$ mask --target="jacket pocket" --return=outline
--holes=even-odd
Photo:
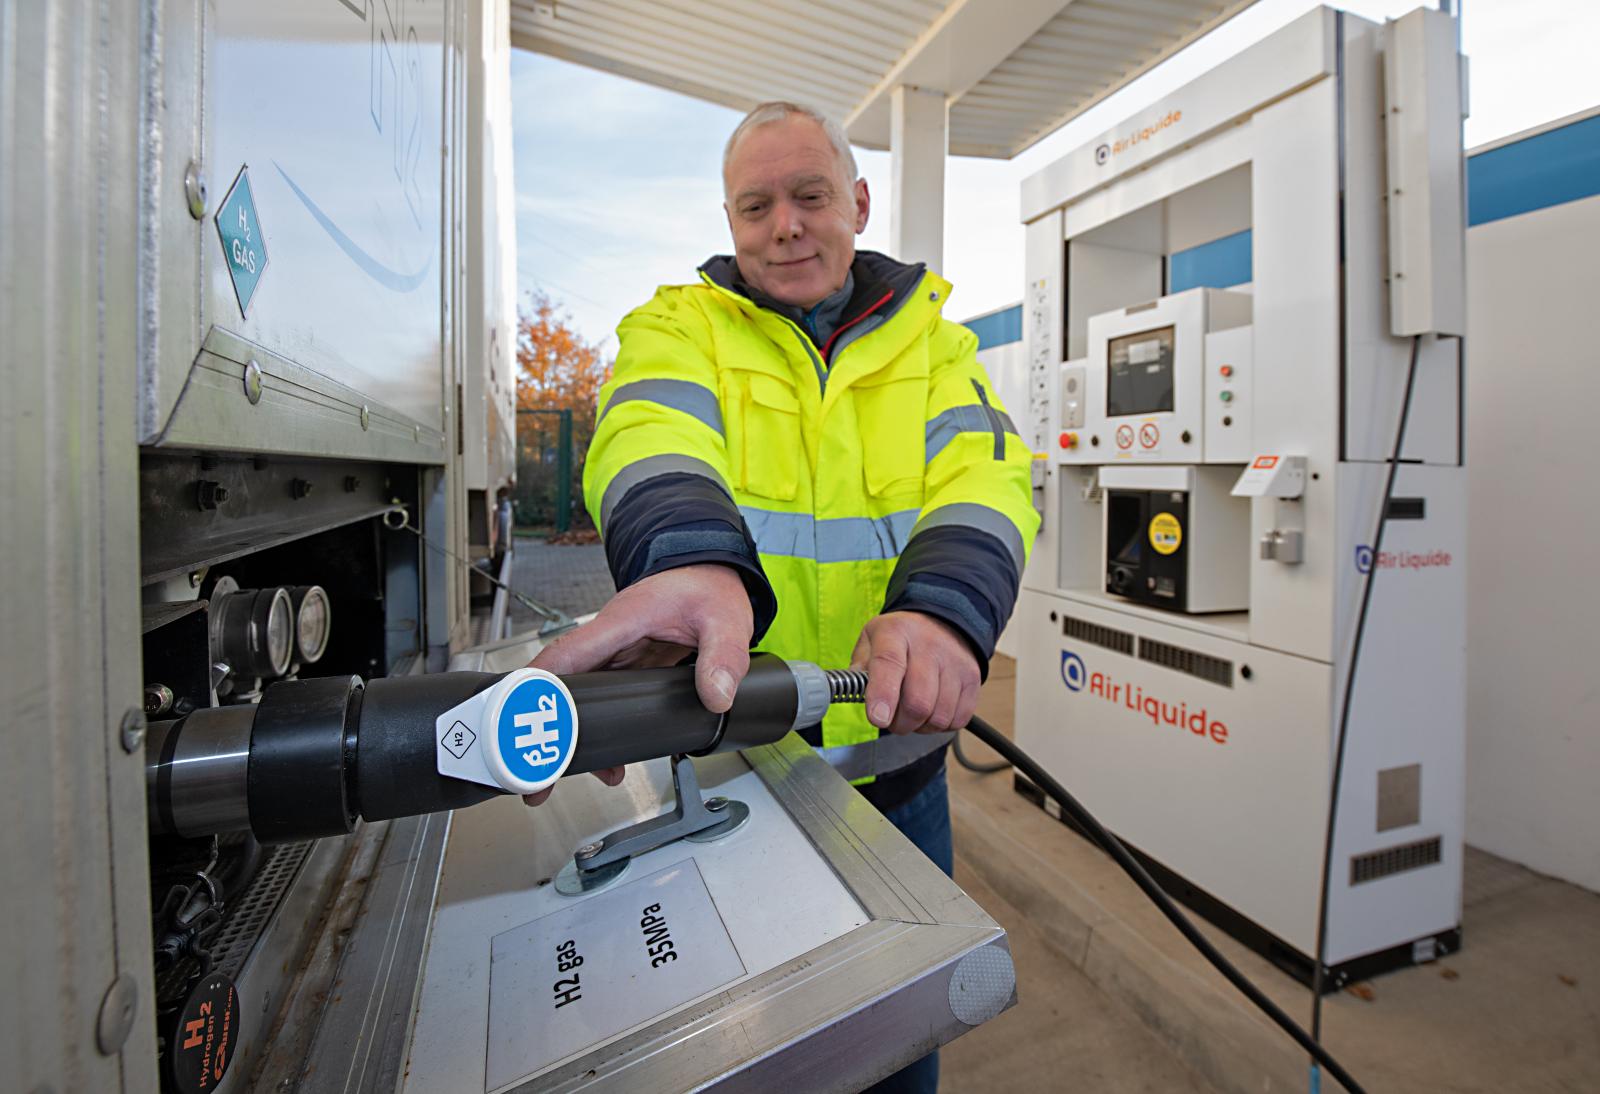
[[[804,441],[801,429],[799,400],[791,386],[769,373],[737,370],[724,372],[725,404],[731,404],[728,426],[729,463],[737,489],[753,495],[785,501],[793,500],[797,495],[801,471],[805,463]]]
[[[860,436],[864,482],[868,494],[877,498],[907,497],[920,504],[925,472],[925,419],[928,381],[922,375],[856,383],[853,393]]]

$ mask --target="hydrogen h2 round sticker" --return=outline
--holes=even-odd
[[[575,704],[569,691],[557,677],[537,669],[526,668],[507,675],[496,687],[496,693],[488,703],[486,724],[490,746],[484,750],[484,758],[493,777],[506,790],[521,794],[535,793],[550,786],[565,772],[575,753],[578,736],[578,722]]]

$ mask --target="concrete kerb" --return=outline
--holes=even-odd
[[[1219,976],[1213,981],[1202,979],[1155,949],[1137,932],[1109,913],[1093,896],[1000,827],[971,802],[953,794],[951,804],[955,841],[963,859],[1004,899],[1026,915],[1097,987],[1129,1006],[1156,1035],[1167,1041],[1198,1074],[1219,1091],[1241,1094],[1269,1094],[1305,1090],[1308,1063],[1303,1053]],[[1043,812],[1036,811],[1040,838],[1076,838]]]

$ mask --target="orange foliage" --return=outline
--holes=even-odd
[[[517,339],[517,405],[519,409],[571,409],[579,422],[592,419],[595,413],[599,391],[610,375],[612,363],[601,356],[598,346],[586,343],[569,325],[571,319],[543,291],[534,291],[528,307],[519,315]]]

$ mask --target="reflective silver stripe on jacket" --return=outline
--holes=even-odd
[[[875,739],[855,744],[818,749],[819,753],[846,781],[892,773],[920,759],[953,740],[956,731],[938,733],[884,734]]]
[[[749,506],[739,506],[758,549],[763,554],[808,558],[822,563],[893,559],[902,553],[921,510],[904,510],[882,518],[859,517],[819,519],[810,514],[773,511]]]
[[[923,516],[918,520],[911,532],[912,537],[931,528],[950,525],[974,528],[994,536],[1006,546],[1020,574],[1025,566],[1025,546],[1020,532],[1013,521],[998,510],[974,502],[959,502],[939,507]]]
[[[636,381],[624,384],[615,389],[596,423],[597,428],[614,408],[623,403],[634,401],[645,401],[683,412],[697,419],[719,434],[723,434],[723,424],[718,397],[713,391],[699,384],[681,380],[659,378]]]
[[[981,405],[968,404],[950,408],[940,413],[928,422],[925,431],[925,462],[931,463],[936,456],[962,433],[994,434],[996,420],[1005,433],[1017,434],[1017,430],[1009,415]]]
[[[732,492],[719,474],[710,464],[692,457],[669,453],[665,453],[637,460],[625,466],[615,474],[607,485],[602,496],[601,511],[601,530],[608,530],[612,511],[632,488],[647,480],[671,473],[686,473],[709,479],[732,500]]]

